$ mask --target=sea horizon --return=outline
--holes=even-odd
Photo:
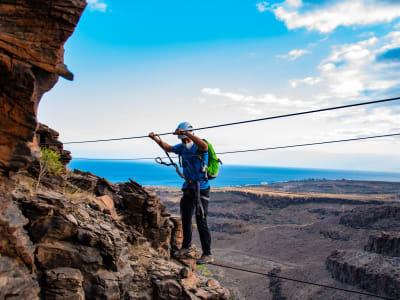
[[[400,182],[400,173],[394,172],[332,169],[280,167],[271,166],[233,165],[221,165],[219,176],[215,179],[210,181],[212,186],[216,187],[235,186],[260,185],[278,182],[315,179],[338,180],[387,181],[388,182]],[[124,182],[132,179],[142,185],[149,186],[157,186],[180,187],[182,184],[182,179],[178,176],[173,167],[168,167],[149,162],[138,162],[118,160],[75,160],[73,159],[68,166],[69,170],[78,169],[82,171],[87,171],[104,178],[113,183]]]

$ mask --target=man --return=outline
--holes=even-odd
[[[194,135],[192,125],[187,122],[181,122],[178,126],[174,133],[182,141],[174,147],[163,141],[152,132],[148,135],[157,143],[168,152],[173,152],[181,156],[182,162],[183,173],[185,181],[182,186],[183,196],[180,202],[180,207],[183,229],[183,241],[181,250],[178,251],[178,255],[182,255],[186,252],[190,250],[192,241],[192,215],[196,211],[196,221],[201,243],[203,253],[201,257],[198,261],[199,265],[213,262],[214,260],[211,254],[211,237],[207,222],[208,204],[210,192],[210,186],[206,174],[208,159],[208,144],[200,138]]]

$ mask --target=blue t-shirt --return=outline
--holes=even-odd
[[[201,171],[204,164],[198,157],[200,155],[202,156],[206,164],[208,164],[208,152],[197,152],[197,145],[194,143],[190,150],[187,149],[184,144],[180,143],[172,147],[173,152],[176,154],[181,155],[182,161],[183,174],[186,180],[193,181],[193,182],[200,181],[200,189],[207,189],[209,186],[208,180],[205,180],[205,174]],[[195,189],[196,185],[192,184],[190,185],[185,181],[182,188],[188,188]]]

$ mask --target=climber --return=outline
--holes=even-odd
[[[211,237],[207,222],[208,205],[210,196],[210,186],[206,175],[206,171],[208,160],[208,144],[202,139],[194,135],[193,128],[191,124],[187,122],[181,122],[178,126],[174,133],[182,141],[178,145],[172,146],[162,140],[152,132],[148,136],[158,143],[166,152],[173,152],[182,158],[182,163],[183,173],[185,181],[182,187],[183,195],[180,202],[180,207],[183,229],[183,239],[182,248],[174,255],[178,257],[188,253],[192,248],[192,215],[196,211],[196,221],[201,243],[202,251],[202,256],[196,263],[201,264],[212,263],[214,260],[211,254]]]

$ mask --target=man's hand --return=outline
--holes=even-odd
[[[161,147],[166,151],[169,152],[173,152],[172,147],[172,146],[167,143],[163,142],[160,137],[153,132],[151,132],[147,135],[152,139]]]
[[[151,134],[150,132],[148,136],[152,139],[155,140],[155,133],[154,132],[151,132]]]
[[[174,135],[187,135],[187,131],[180,129],[177,128],[174,133]]]

